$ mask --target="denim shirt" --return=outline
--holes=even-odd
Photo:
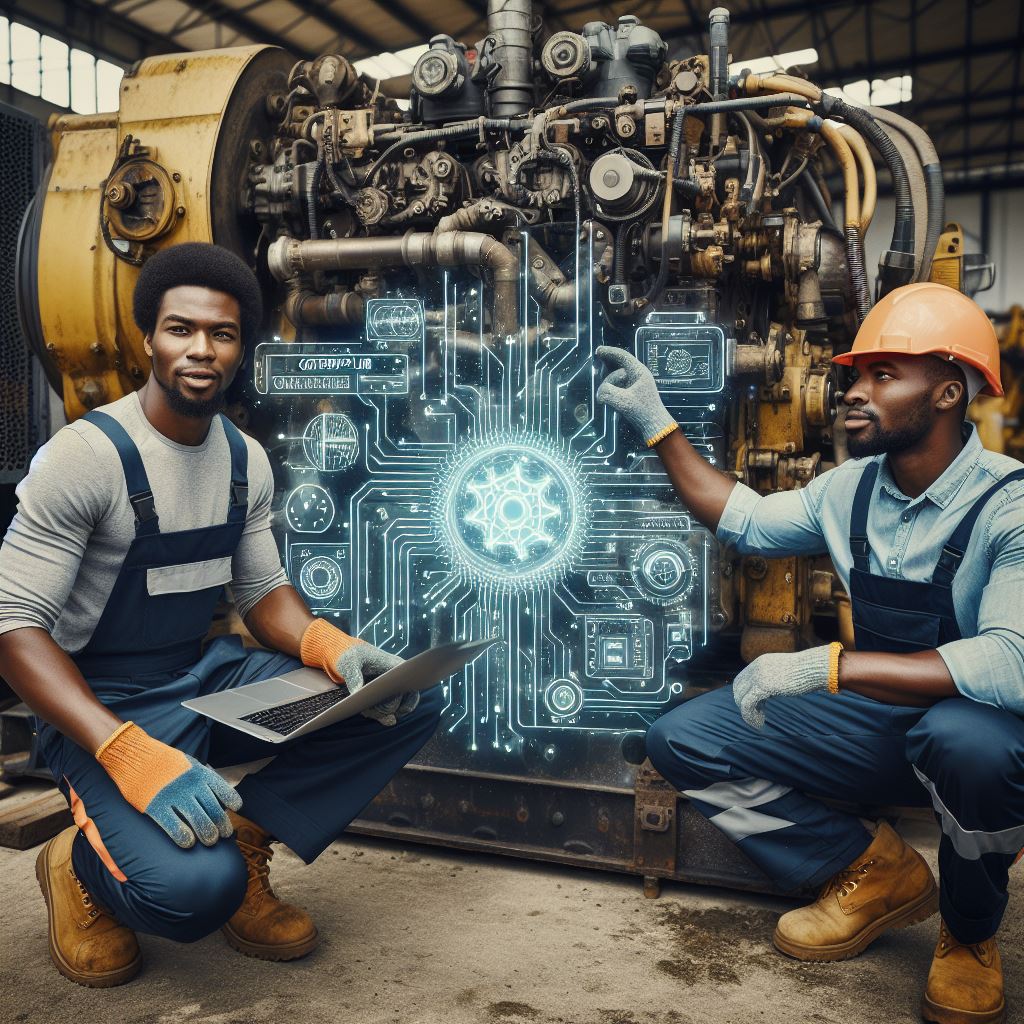
[[[829,554],[848,592],[852,558],[849,545],[850,521],[855,491],[864,468],[873,460],[880,464],[868,518],[868,536],[871,548],[871,573],[901,579],[929,582],[945,541],[978,497],[992,484],[1023,465],[1015,459],[984,449],[972,423],[964,426],[964,449],[922,495],[911,499],[898,489],[885,455],[850,460],[816,478],[805,488],[762,496],[740,483],[731,494],[717,530],[717,539],[743,553],[770,556]],[[952,595],[962,638],[937,648],[961,695],[1024,715],[1024,481],[1016,481],[994,493],[977,520],[965,557],[954,579]]]

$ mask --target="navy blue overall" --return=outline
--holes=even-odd
[[[390,728],[360,715],[289,744],[270,745],[180,707],[182,700],[243,685],[300,667],[299,660],[279,652],[244,648],[238,636],[219,637],[201,650],[224,581],[202,584],[202,563],[235,555],[247,514],[247,449],[243,436],[221,415],[232,457],[226,522],[207,527],[163,534],[142,459],[126,431],[112,417],[94,410],[85,416],[106,434],[120,457],[137,530],[91,639],[73,658],[97,698],[124,720],[133,720],[153,737],[216,767],[276,757],[238,785],[244,813],[310,863],[331,843],[435,731],[441,708],[440,687],[424,693],[417,709]],[[71,852],[75,871],[97,904],[134,929],[182,941],[195,941],[222,925],[240,905],[246,888],[246,867],[233,839],[183,851],[152,820],[129,806],[95,758],[46,724],[39,732],[43,753],[81,828]],[[193,589],[188,589],[188,568],[171,594],[149,584],[149,569],[192,566]]]
[[[942,915],[956,939],[974,943],[995,935],[1005,909],[1008,869],[1024,843],[1024,721],[1012,713],[962,697],[949,698],[925,709],[889,705],[849,692],[772,699],[765,706],[767,725],[761,732],[744,723],[729,687],[683,704],[654,723],[647,735],[647,752],[654,766],[784,890],[820,884],[855,860],[872,840],[859,818],[823,805],[814,795],[862,805],[932,805],[942,828],[939,855]],[[868,464],[857,488],[851,519],[850,544],[854,558],[850,586],[857,650],[899,653],[928,650],[961,637],[951,594],[953,579],[967,549],[973,527],[986,502],[1009,481],[1024,478],[1024,470],[1014,472],[991,487],[966,513],[943,548],[930,583],[877,576],[869,572],[868,513],[879,466]]]

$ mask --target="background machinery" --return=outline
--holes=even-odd
[[[595,401],[598,344],[623,345],[651,366],[668,406],[706,458],[762,492],[799,487],[846,456],[841,430],[834,424],[838,379],[829,356],[848,347],[871,302],[863,240],[876,204],[876,158],[888,169],[896,199],[895,229],[878,268],[877,291],[928,278],[944,221],[941,168],[925,133],[889,111],[852,107],[799,74],[729,74],[728,11],[711,12],[708,51],[668,61],[666,42],[632,15],[551,33],[525,0],[490,0],[486,38],[466,42],[437,34],[406,78],[373,81],[336,53],[298,62],[270,45],[144,59],[124,76],[117,113],[60,116],[51,123],[52,161],[23,224],[16,277],[23,329],[72,419],[141,385],[149,369],[129,308],[139,266],[157,249],[186,240],[211,240],[239,252],[260,275],[270,315],[230,394],[229,415],[268,448],[276,479],[275,522],[288,575],[316,613],[398,654],[451,638],[501,635],[506,643],[447,683],[448,708],[439,734],[355,824],[362,831],[672,877],[760,888],[765,880],[644,763],[642,733],[668,707],[728,680],[746,660],[852,634],[849,605],[827,558],[736,558],[679,507],[655,456]]]

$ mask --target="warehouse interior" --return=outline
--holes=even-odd
[[[938,919],[887,934],[858,960],[823,964],[784,957],[770,947],[776,919],[816,892],[785,893],[645,760],[644,733],[663,713],[724,686],[759,656],[854,640],[851,602],[828,556],[763,559],[724,553],[678,502],[636,434],[619,441],[597,402],[593,350],[602,343],[644,351],[680,429],[708,462],[762,494],[800,489],[852,456],[841,426],[845,354],[870,309],[895,287],[936,281],[974,299],[996,329],[1004,394],[983,393],[967,411],[986,450],[1024,461],[1024,6],[1003,0],[741,0],[715,8],[695,0],[526,0],[527,80],[510,77],[495,0],[0,0],[0,381],[0,537],[12,522],[34,455],[63,427],[143,386],[150,365],[131,311],[131,289],[150,257],[177,242],[217,242],[256,271],[266,314],[224,406],[226,417],[267,452],[273,472],[271,523],[284,570],[313,614],[404,658],[429,645],[501,633],[513,654],[490,652],[445,682],[442,727],[312,866],[284,846],[275,847],[274,890],[315,914],[321,946],[290,964],[240,957],[215,934],[189,945],[145,935],[142,976],[118,989],[76,987],[53,971],[36,865],[41,846],[73,822],[44,758],[31,710],[0,677],[0,868],[5,872],[0,1020],[27,1022],[97,1018],[168,1024],[358,1021],[362,1024],[746,1024],[771,1017],[826,1024],[916,1021]],[[888,820],[937,873],[941,832],[930,807],[879,799],[836,805],[864,820]],[[1020,869],[1012,869],[1000,939],[1009,1021],[1024,1003]],[[248,650],[261,645],[226,589],[205,641],[236,635]],[[850,112],[865,109],[899,144],[893,158]],[[509,525],[530,500],[541,509],[530,527]],[[233,785],[262,763],[227,768]]]

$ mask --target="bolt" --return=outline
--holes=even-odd
[[[176,209],[176,215],[180,217],[185,215],[186,211],[185,207],[183,205],[179,205]]]
[[[537,269],[541,269],[545,263],[541,257],[535,257],[532,261],[532,266]]]
[[[181,174],[178,172],[172,172],[172,180],[175,182],[181,182]]]
[[[90,344],[89,348],[92,353],[96,354],[100,354],[103,350],[103,346],[97,341]]]
[[[550,821],[553,826],[558,827],[565,823],[565,817],[563,813],[559,811],[555,811],[551,816]]]

